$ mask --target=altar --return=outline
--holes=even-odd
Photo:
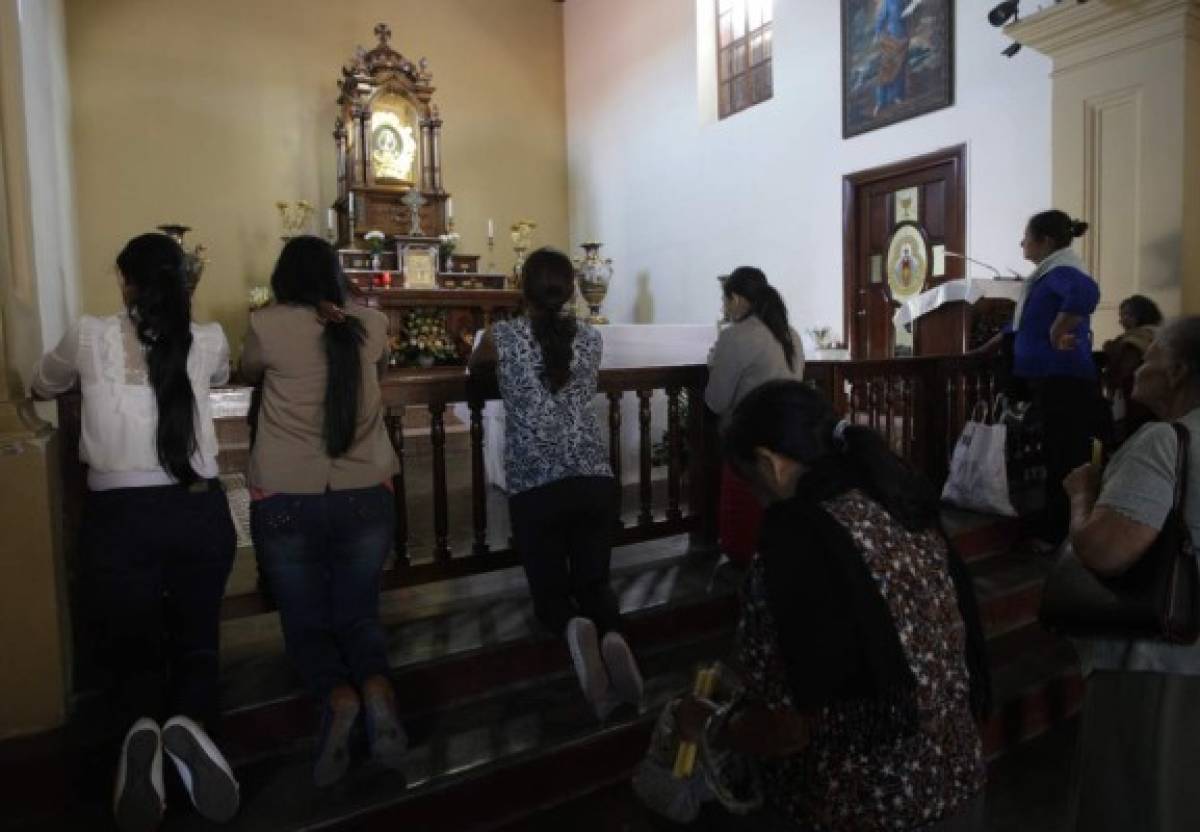
[[[611,324],[598,326],[604,342],[601,369],[619,369],[704,364],[717,336],[716,325]],[[488,484],[504,490],[506,486],[504,463],[505,443],[505,420],[503,403],[493,401],[486,403],[483,414],[485,475]],[[620,433],[622,481],[626,484],[638,482],[639,473],[639,440],[638,399],[633,393],[622,396],[620,407]],[[651,398],[651,435],[657,443],[667,428],[667,396],[659,389]],[[608,398],[600,393],[593,404],[598,424],[607,443],[609,417]],[[469,422],[469,411],[465,402],[453,406],[454,415],[463,422]]]
[[[369,51],[359,47],[341,71],[333,136],[336,148],[337,194],[327,217],[353,301],[379,309],[388,315],[392,366],[397,369],[465,365],[475,331],[516,312],[522,301],[512,276],[494,271],[491,262],[480,268],[480,255],[458,252],[452,198],[444,183],[441,144],[443,121],[433,97],[432,73],[426,60],[411,61],[390,46],[391,29],[382,22],[373,29],[378,42]],[[493,226],[489,220],[489,252],[493,246]]]

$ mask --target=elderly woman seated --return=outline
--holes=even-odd
[[[1072,799],[1074,821],[1066,828],[1093,831],[1142,829],[1169,832],[1200,829],[1200,800],[1195,785],[1200,739],[1200,647],[1134,640],[1085,642],[1090,673],[1087,684]],[[1080,560],[1099,575],[1120,576],[1145,556],[1159,535],[1173,506],[1180,441],[1169,421],[1183,426],[1188,433],[1187,496],[1180,510],[1193,541],[1200,537],[1200,317],[1188,317],[1167,325],[1156,335],[1135,375],[1132,396],[1163,421],[1145,425],[1122,446],[1102,472],[1094,465],[1080,466],[1063,482],[1071,502],[1071,541]]]

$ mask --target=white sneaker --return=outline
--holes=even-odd
[[[613,688],[621,701],[640,708],[644,686],[643,678],[632,651],[622,635],[613,630],[604,636],[601,646],[602,657]]]
[[[162,771],[162,737],[158,724],[152,719],[144,717],[137,720],[127,733],[122,744],[114,789],[113,810],[116,823],[121,832],[153,832],[161,823],[165,810],[165,794]]]
[[[590,619],[576,616],[568,622],[565,635],[574,668],[581,688],[587,700],[602,721],[607,716],[604,712],[606,693],[609,686],[609,681],[599,649],[597,629]]]
[[[239,785],[223,755],[212,740],[199,725],[187,716],[174,716],[164,724],[162,733],[163,745],[175,766],[195,808],[203,817],[222,824],[233,818],[240,806]]]

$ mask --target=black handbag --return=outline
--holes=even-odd
[[[1112,578],[1098,576],[1079,561],[1069,543],[1064,544],[1058,561],[1046,582],[1038,619],[1046,629],[1066,636],[1150,640],[1192,645],[1200,635],[1200,575],[1185,514],[1190,436],[1182,424],[1174,424],[1178,445],[1173,506],[1158,537],[1144,555],[1125,573]]]

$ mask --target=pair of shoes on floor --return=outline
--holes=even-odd
[[[319,787],[328,787],[342,779],[348,771],[352,759],[351,745],[354,729],[361,712],[364,716],[368,743],[372,759],[383,767],[401,772],[408,746],[408,738],[398,718],[392,693],[388,690],[366,694],[362,700],[345,701],[335,708],[327,704],[324,708],[314,771],[314,783]]]
[[[624,638],[613,630],[599,640],[595,624],[588,618],[576,617],[567,622],[566,639],[575,671],[585,697],[601,721],[605,720],[615,708],[624,702],[639,708],[643,692],[643,679],[632,652]]]
[[[144,717],[136,721],[126,735],[122,745],[114,791],[113,809],[118,828],[123,832],[151,832],[159,827],[165,812],[165,794],[162,759],[164,750],[174,764],[194,806],[202,816],[214,822],[223,823],[233,819],[239,807],[239,785],[222,753],[199,725],[188,717],[175,715],[161,727],[152,719]]]

